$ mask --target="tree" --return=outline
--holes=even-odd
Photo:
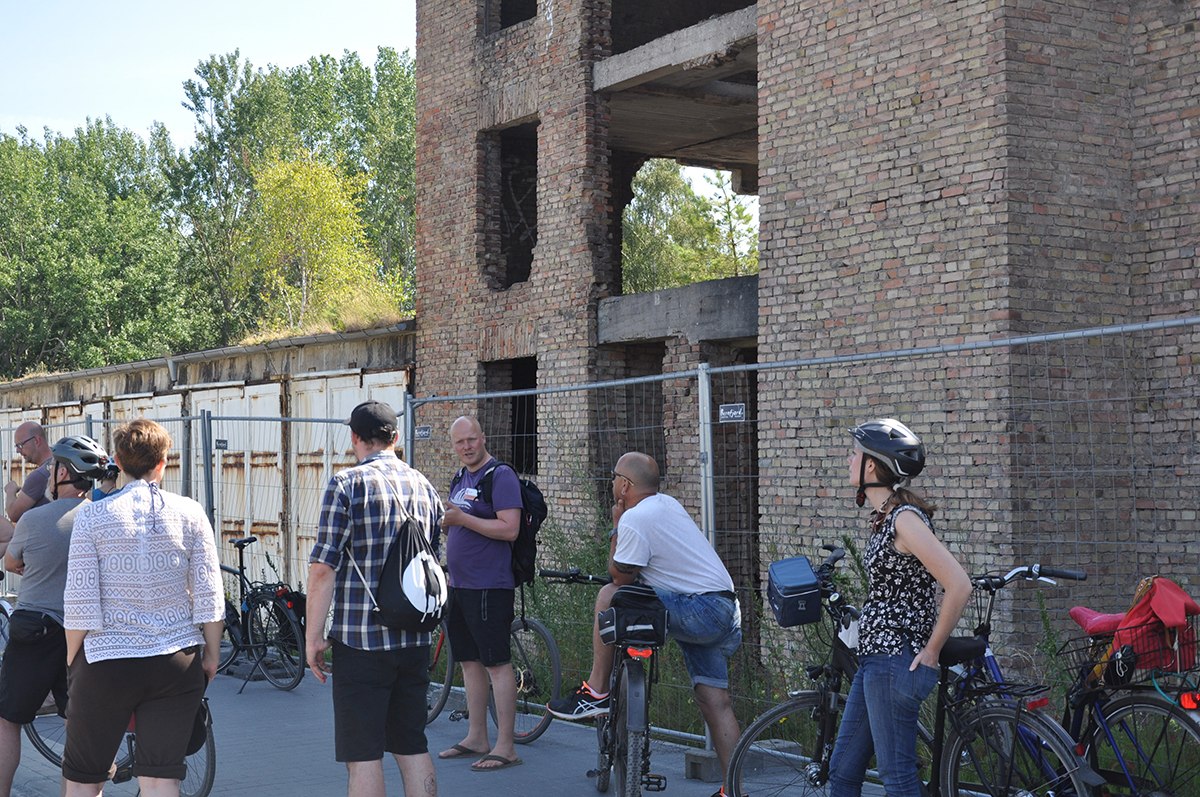
[[[255,172],[257,212],[238,258],[245,286],[260,286],[267,323],[291,329],[309,328],[315,323],[336,326],[351,312],[367,314],[366,323],[377,320],[369,316],[379,313],[384,292],[368,248],[364,224],[359,216],[354,181],[339,174],[329,165],[311,158],[270,161]]]
[[[622,291],[627,294],[680,286],[706,280],[757,272],[757,236],[754,220],[744,200],[733,193],[728,175],[719,171],[708,180],[717,193],[714,200],[701,196],[686,179],[679,164],[673,160],[651,159],[639,170],[633,181],[634,196],[623,216],[622,255]]]
[[[0,136],[0,334],[6,345],[0,349],[0,375],[14,378],[34,369],[56,370],[85,368],[169,354],[189,338],[191,317],[184,309],[175,270],[179,242],[170,222],[166,187],[153,151],[138,136],[107,121],[90,121],[70,138],[47,132],[43,142],[34,141],[21,129],[18,137]]]

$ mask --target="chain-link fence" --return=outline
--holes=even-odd
[[[1200,481],[1200,317],[1163,322],[879,353],[694,370],[592,384],[447,397],[408,398],[404,421],[406,457],[444,491],[458,465],[447,437],[451,421],[463,414],[478,417],[492,453],[536,480],[547,496],[551,514],[541,534],[541,564],[601,571],[607,559],[612,467],[623,452],[635,450],[654,455],[663,471],[663,489],[690,510],[733,574],[744,614],[745,642],[733,664],[734,694],[743,720],[803,681],[801,670],[819,646],[807,629],[780,631],[763,604],[768,563],[797,553],[819,558],[822,544],[840,544],[852,552],[841,572],[845,591],[861,600],[864,585],[853,556],[867,541],[866,516],[854,505],[846,459],[849,427],[872,416],[897,416],[913,427],[926,442],[930,463],[915,485],[938,505],[935,530],[971,573],[1035,562],[1085,569],[1090,580],[1056,587],[1016,585],[1001,600],[996,645],[1012,664],[1045,677],[1055,664],[1045,653],[1073,632],[1065,610],[1076,603],[1114,612],[1126,609],[1138,578],[1157,572],[1200,594],[1194,496]],[[250,576],[302,584],[319,517],[320,497],[331,474],[353,463],[348,430],[336,419],[202,414],[157,418],[175,438],[165,486],[199,500],[215,522],[224,562],[237,563],[230,540],[253,534],[262,542],[247,550]],[[527,611],[548,623],[562,648],[568,687],[589,669],[592,589],[538,584],[527,597]],[[653,709],[655,724],[698,733],[699,723],[678,652],[668,646]],[[84,417],[47,428],[48,439],[84,431],[110,445],[112,426],[125,418]],[[28,469],[8,446],[15,423],[9,424],[0,460],[1,471],[20,482]]]

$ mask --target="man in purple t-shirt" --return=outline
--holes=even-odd
[[[511,546],[518,534],[522,503],[519,479],[513,468],[499,463],[487,452],[486,439],[476,418],[462,416],[453,422],[449,431],[455,452],[463,466],[452,481],[442,525],[447,533],[446,550],[451,596],[447,625],[454,659],[462,665],[469,721],[465,739],[439,754],[440,759],[474,757],[473,769],[479,771],[499,770],[522,763],[515,751],[513,736],[516,705],[516,685],[511,663],[509,630],[513,620],[515,582],[511,568]],[[489,683],[496,703],[497,735],[495,747],[490,745],[487,726]]]

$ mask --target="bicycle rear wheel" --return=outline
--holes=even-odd
[[[55,712],[37,716],[33,721],[23,726],[26,737],[40,754],[56,767],[61,767],[66,738],[66,721]],[[117,769],[130,767],[133,758],[131,746],[127,743],[128,733],[117,750],[115,762]]]
[[[561,687],[561,663],[558,648],[548,629],[536,619],[516,617],[511,626],[511,658],[516,686],[516,714],[514,728],[514,741],[519,744],[530,743],[543,734],[553,718],[546,708],[546,703],[559,696]],[[488,704],[493,723],[497,720],[493,698]]]
[[[249,641],[255,656],[262,656],[261,669],[267,680],[273,685],[285,691],[293,689],[302,681],[305,668],[305,658],[303,648],[303,633],[294,614],[281,599],[273,595],[260,593],[251,597],[248,602],[249,624]]]
[[[6,601],[0,601],[0,662],[2,660],[10,638],[10,608]]]
[[[431,723],[444,708],[456,682],[456,663],[448,640],[446,623],[444,620],[433,632],[430,650],[429,683],[427,690],[427,724]]]
[[[1116,797],[1143,795],[1178,797],[1182,795],[1200,795],[1200,728],[1182,709],[1152,693],[1125,694],[1104,705],[1103,715],[1112,739],[1111,743],[1103,727],[1097,727],[1088,743],[1088,760],[1105,782],[1106,794]]]
[[[613,775],[619,797],[642,797],[642,776],[647,767],[648,728],[644,723],[631,721],[630,712],[642,713],[647,709],[645,672],[641,660],[627,659],[617,666],[622,668],[618,676],[616,711],[611,717],[614,744],[613,761]],[[643,708],[634,707],[634,701],[642,704]]]
[[[954,722],[942,756],[942,797],[1050,797],[1083,796],[1092,794],[1080,770],[1081,764],[1065,731],[1042,716],[1022,710],[1012,704],[984,703]]]

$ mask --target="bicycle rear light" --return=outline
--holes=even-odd
[[[1025,705],[1027,711],[1035,711],[1048,705],[1050,701],[1048,697],[1039,698],[1027,701]]]
[[[652,648],[638,648],[630,647],[625,650],[631,657],[639,659],[648,659],[653,655],[654,651]]]
[[[1186,710],[1191,711],[1200,709],[1200,691],[1184,691],[1179,695],[1178,700],[1180,707]]]

